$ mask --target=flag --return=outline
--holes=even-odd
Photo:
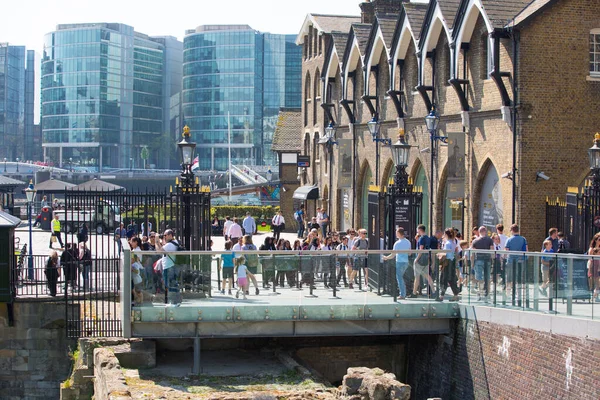
[[[192,172],[193,171],[199,168],[199,156],[196,156],[192,163],[191,168]]]

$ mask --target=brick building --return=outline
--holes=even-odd
[[[437,0],[427,1],[374,0],[360,5],[360,18],[308,14],[296,41],[303,46],[303,80],[302,123],[298,129],[303,139],[301,153],[312,157],[311,167],[300,173],[302,185],[318,185],[322,204],[329,206],[334,229],[367,226],[367,200],[369,191],[383,192],[393,175],[393,165],[389,148],[374,142],[366,124],[376,115],[381,124],[379,138],[395,138],[402,128],[413,146],[408,172],[413,183],[423,191],[422,223],[428,224],[429,202],[433,199],[433,229],[453,226],[468,232],[472,226],[519,223],[534,250],[545,236],[545,196],[562,198],[570,186],[581,186],[589,172],[586,151],[592,144],[593,133],[600,130],[600,116],[595,112],[600,104],[600,3],[593,0]],[[433,196],[429,190],[432,159],[430,139],[424,120],[433,104],[440,118],[438,135],[448,136],[450,145],[440,145],[433,159]],[[330,121],[337,127],[337,144],[331,154],[318,142]],[[540,179],[537,172],[544,172],[549,180]],[[329,162],[333,167],[329,177]]]

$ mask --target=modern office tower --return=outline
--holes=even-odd
[[[13,161],[17,158],[24,160],[33,159],[34,155],[33,141],[34,109],[34,84],[35,78],[34,65],[35,55],[33,50],[26,51],[25,46],[12,46],[7,43],[0,43],[0,159],[6,158]]]
[[[228,170],[228,151],[230,146],[233,164],[250,164],[265,165],[273,163],[273,155],[270,149],[280,107],[301,107],[301,49],[295,45],[295,35],[280,35],[257,32],[247,25],[205,25],[187,31],[184,41],[182,104],[183,119],[191,130],[193,139],[198,143],[197,151],[201,170]]]
[[[45,160],[61,166],[66,162],[90,170],[109,168],[141,168],[145,164],[141,157],[143,148],[147,147],[150,153],[145,165],[164,166],[165,153],[175,152],[175,146],[164,146],[164,140],[169,134],[170,97],[181,88],[181,58],[182,44],[173,37],[153,37],[134,31],[133,27],[117,23],[59,24],[57,30],[46,35],[42,63],[42,131]]]

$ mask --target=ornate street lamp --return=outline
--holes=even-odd
[[[19,172],[19,163],[20,159],[18,156],[16,159],[17,166],[16,167],[16,172]]]
[[[434,193],[434,173],[435,159],[437,156],[437,142],[440,141],[447,143],[448,138],[445,136],[438,136],[438,131],[440,119],[437,113],[434,105],[433,104],[431,111],[425,118],[426,127],[430,135],[430,157],[429,202],[429,235],[433,234],[433,211],[434,203],[433,199],[435,198]]]
[[[338,142],[336,140],[336,134],[337,128],[332,120],[325,129],[325,133],[321,143],[327,148],[329,155],[329,194],[327,199],[328,203],[327,208],[329,213],[331,213],[331,196],[333,180],[333,149],[334,145],[338,145]]]
[[[600,133],[596,133],[594,139],[593,146],[588,149],[588,153],[590,165],[590,168],[592,172],[592,176],[593,180],[592,185],[595,189],[600,189]]]
[[[193,176],[191,169],[192,163],[195,155],[196,143],[190,141],[190,128],[186,125],[183,129],[182,140],[177,144],[179,149],[180,155],[182,162],[182,178],[189,178]]]
[[[394,191],[400,193],[406,192],[408,184],[408,177],[406,171],[409,161],[410,150],[411,146],[406,141],[406,137],[403,129],[399,129],[398,139],[391,147],[392,158],[396,168],[394,178]]]
[[[36,192],[33,183],[31,179],[29,185],[25,190],[27,200],[28,208],[29,230],[29,247],[28,270],[28,279],[33,280],[34,278],[33,260],[32,243],[32,223],[33,203],[35,199]]]

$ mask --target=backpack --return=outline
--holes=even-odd
[[[173,261],[175,265],[184,265],[189,264],[190,256],[186,255],[177,255],[173,256],[169,255],[169,258]],[[177,251],[186,251],[185,247],[177,242],[177,241],[174,240],[168,243],[173,243],[177,248],[176,252]]]
[[[86,248],[84,251],[83,257],[82,257],[81,261],[83,261],[83,265],[87,266],[91,266],[92,264],[92,257],[90,249]]]
[[[426,266],[429,265],[429,255],[424,253],[421,253],[419,258],[417,261],[418,265],[422,266]],[[429,250],[431,246],[427,245],[426,245],[424,250]]]

